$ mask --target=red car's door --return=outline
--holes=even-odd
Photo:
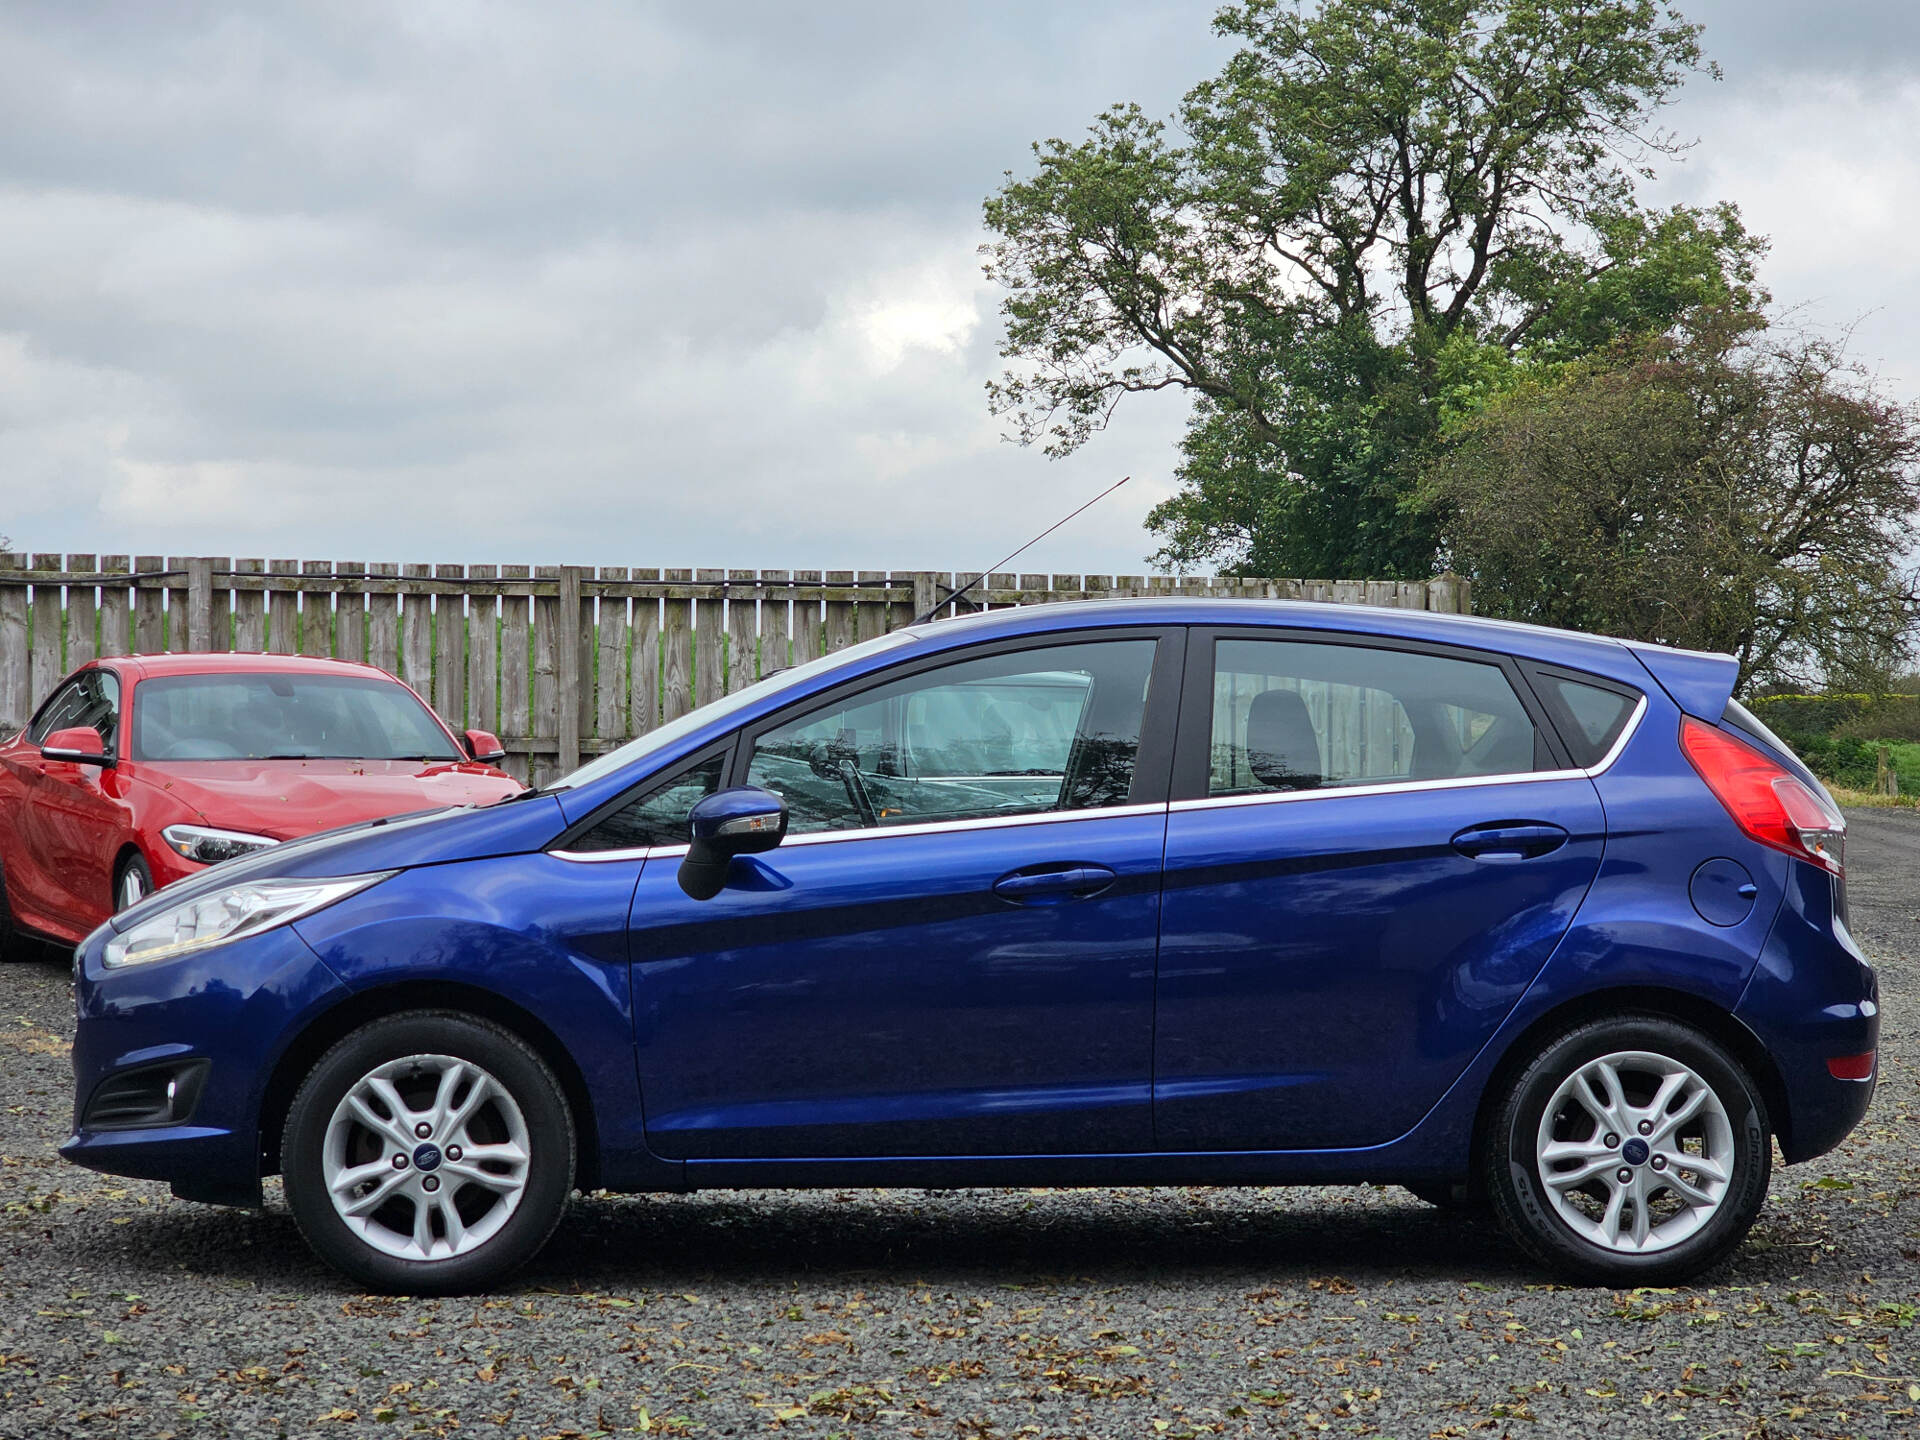
[[[39,927],[85,934],[111,913],[113,838],[122,808],[103,791],[103,767],[46,760],[37,742],[58,729],[89,725],[99,731],[108,754],[115,753],[119,683],[109,670],[86,670],[69,681],[42,712],[6,764],[19,788],[17,822],[7,870],[10,899],[25,919]]]

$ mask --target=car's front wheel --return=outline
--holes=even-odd
[[[1520,1245],[1547,1266],[1579,1279],[1622,1286],[1673,1284],[1722,1262],[1740,1243],[1764,1203],[1772,1160],[1765,1102],[1748,1073],[1721,1045],[1688,1026],[1656,1016],[1628,1016],[1581,1025],[1549,1042],[1508,1086],[1495,1112],[1484,1157],[1486,1186],[1502,1224]]]
[[[563,1089],[545,1060],[511,1032],[476,1017],[453,1012],[417,1010],[372,1022],[339,1041],[314,1067],[292,1101],[282,1146],[286,1197],[300,1231],[322,1258],[370,1287],[414,1293],[440,1293],[484,1287],[536,1254],[560,1220],[572,1188],[575,1163],[574,1129]]]

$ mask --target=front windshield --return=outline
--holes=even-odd
[[[267,759],[341,759],[459,761],[465,758],[425,706],[401,684],[368,676],[291,673],[228,673],[154,677],[141,682],[133,693],[132,758],[153,762]]]
[[[550,790],[567,789],[585,785],[668,746],[692,732],[771,695],[803,683],[820,674],[913,641],[918,637],[906,630],[892,632],[768,676],[732,694],[691,711],[652,730],[621,747],[589,762],[554,784]]]

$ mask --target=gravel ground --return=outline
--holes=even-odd
[[[0,969],[0,1175],[0,1436],[467,1434],[518,1436],[786,1432],[822,1436],[881,1429],[917,1436],[1335,1434],[1425,1437],[1655,1433],[1762,1437],[1920,1432],[1920,1070],[1913,1041],[1920,966],[1920,813],[1866,810],[1852,816],[1851,891],[1856,927],[1884,977],[1883,1089],[1864,1127],[1836,1154],[1775,1176],[1770,1208],[1736,1261],[1699,1288],[1625,1293],[1544,1285],[1487,1221],[1442,1216],[1395,1189],[869,1192],[582,1199],[541,1258],[497,1297],[420,1301],[359,1295],[310,1257],[275,1193],[264,1214],[180,1204],[157,1185],[98,1177],[57,1160],[70,1109],[67,1045],[72,1021],[61,957]]]

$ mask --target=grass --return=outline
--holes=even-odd
[[[1890,797],[1869,792],[1829,786],[1830,793],[1843,810],[1861,808],[1920,808],[1920,794],[1904,793],[1896,797]]]

